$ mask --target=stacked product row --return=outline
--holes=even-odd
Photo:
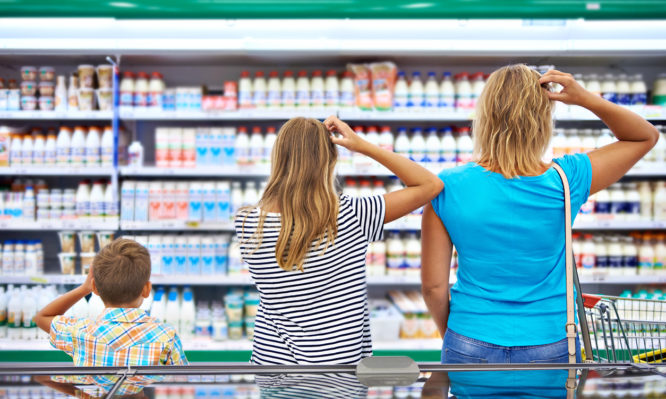
[[[599,221],[666,221],[666,181],[640,181],[638,182],[616,183],[590,196],[587,201],[580,209],[577,219],[582,222]]]
[[[77,257],[80,257],[81,265],[79,270],[82,275],[88,274],[94,258],[97,252],[96,247],[100,249],[112,242],[115,236],[115,232],[105,231],[98,232],[88,231],[82,231],[78,232],[79,251],[78,255],[75,249],[76,233],[72,231],[60,231],[58,235],[60,243],[61,251],[58,255],[61,273],[65,275],[71,275],[75,273]]]
[[[594,276],[649,275],[661,276],[666,268],[666,235],[662,233],[632,233],[628,235],[574,234],[573,247],[577,265],[582,276]]]

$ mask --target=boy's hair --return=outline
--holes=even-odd
[[[151,272],[151,262],[149,253],[145,247],[133,240],[118,238],[100,250],[93,260],[93,274],[95,285],[100,297],[105,304],[118,305],[128,304],[134,301],[140,296],[145,285],[149,281]]]

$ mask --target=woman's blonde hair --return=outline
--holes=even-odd
[[[335,186],[335,167],[337,160],[337,147],[330,141],[329,133],[324,124],[314,119],[298,117],[288,120],[278,132],[271,156],[271,174],[264,192],[257,206],[244,207],[238,212],[246,218],[252,209],[259,207],[260,216],[257,229],[247,242],[252,241],[258,249],[261,244],[266,213],[263,207],[268,206],[279,209],[281,217],[281,228],[276,245],[276,259],[279,266],[286,271],[298,270],[302,271],[307,253],[314,244],[314,249],[319,249],[325,242],[322,253],[333,243],[337,235],[338,197]]]
[[[551,139],[553,126],[552,119],[553,102],[549,98],[544,87],[539,82],[540,74],[522,63],[503,67],[493,72],[488,79],[478,101],[476,109],[476,117],[473,122],[474,153],[476,161],[489,169],[500,173],[507,178],[523,175],[532,175],[539,172],[542,164],[542,159]]]

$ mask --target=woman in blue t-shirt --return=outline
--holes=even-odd
[[[617,181],[656,144],[659,134],[655,127],[638,115],[587,91],[568,74],[553,70],[542,75],[524,65],[509,65],[491,74],[479,99],[473,126],[475,161],[440,173],[445,188],[424,210],[422,222],[422,290],[427,305],[444,339],[442,363],[567,362],[565,279],[564,208],[562,181],[551,164],[542,161],[552,136],[552,112],[555,101],[584,107],[596,114],[613,132],[618,141],[586,154],[567,155],[553,160],[565,171],[571,190],[572,211],[574,216],[589,196]],[[458,252],[457,282],[451,289],[449,304],[449,271],[453,244]],[[554,82],[564,88],[559,93],[548,90]]]

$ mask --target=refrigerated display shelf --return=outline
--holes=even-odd
[[[18,111],[0,111],[0,120],[106,120],[110,121],[113,116],[113,111],[26,111],[20,110]]]
[[[55,165],[50,166],[22,166],[0,167],[0,175],[15,176],[58,176],[62,177],[77,176],[111,176],[116,174],[115,169],[111,167],[89,167],[85,166],[79,167],[66,167]]]
[[[117,219],[112,221],[81,221],[77,220],[43,221],[27,221],[6,219],[0,221],[0,229],[7,231],[47,231],[70,230],[84,230],[107,231],[117,231],[119,226]]]
[[[232,232],[235,230],[232,223],[218,223],[196,222],[190,222],[183,220],[167,220],[163,221],[151,221],[147,222],[127,221],[120,221],[120,230],[125,231],[189,231]]]
[[[300,116],[318,119],[324,119],[329,116],[337,113],[337,109],[323,110],[260,110],[252,109],[233,111],[220,111],[216,112],[198,111],[172,111],[150,110],[135,110],[120,110],[119,117],[124,120],[169,121],[194,120],[204,120],[217,121],[221,120],[240,121],[250,120],[285,121],[295,116]]]

